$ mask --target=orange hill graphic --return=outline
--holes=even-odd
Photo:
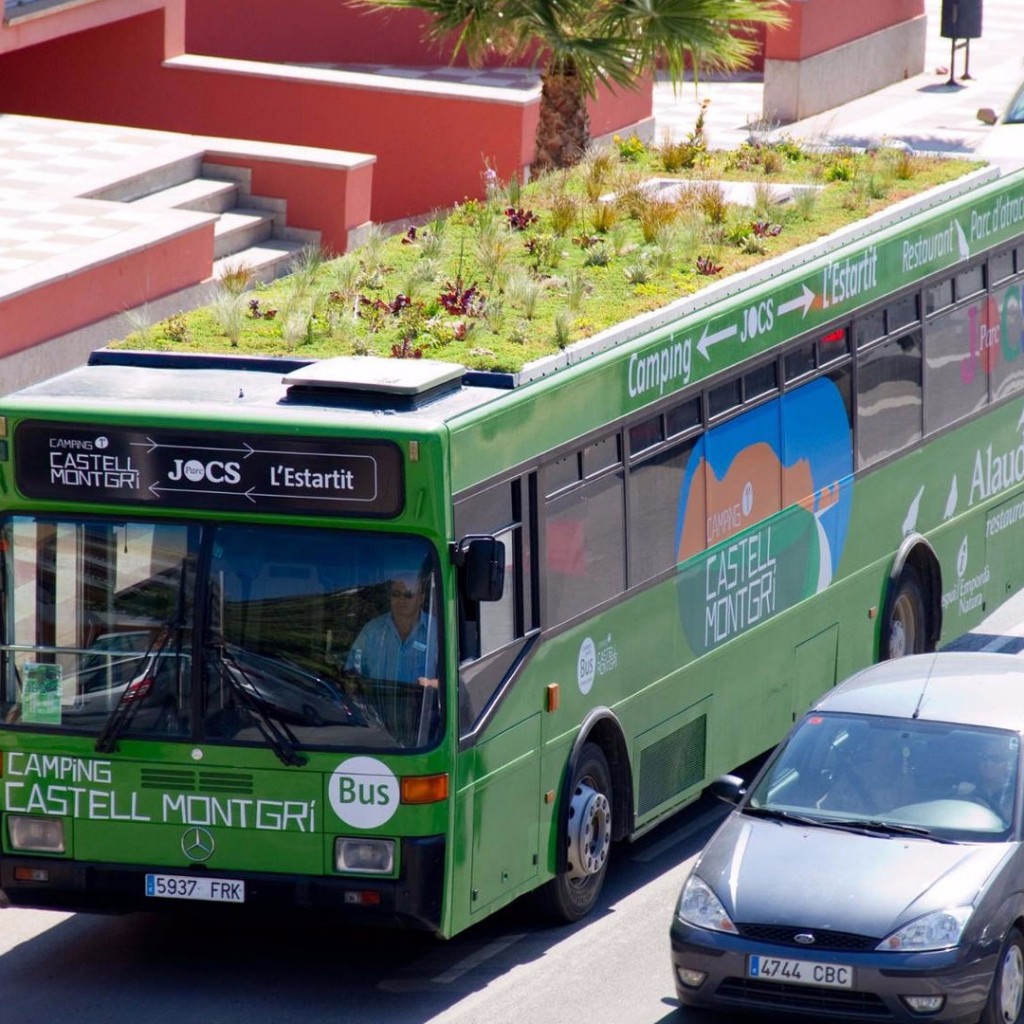
[[[787,506],[799,503],[812,512],[820,512],[834,505],[839,499],[839,484],[826,485],[815,496],[809,460],[800,459],[790,467],[784,467],[772,447],[765,441],[748,446],[736,456],[723,479],[719,480],[704,458],[697,466],[689,489],[678,556],[681,561],[741,531]],[[744,512],[743,495],[748,482],[751,486],[750,508]]]

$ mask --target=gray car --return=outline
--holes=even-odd
[[[941,653],[889,661],[857,674],[819,700],[769,758],[748,789],[733,775],[716,780],[711,789],[738,804],[701,853],[683,887],[671,926],[673,974],[680,1003],[734,1012],[761,1011],[854,1020],[1013,1023],[1024,1020],[1024,847],[1021,834],[1021,752],[1024,733],[1024,661],[1009,655]]]

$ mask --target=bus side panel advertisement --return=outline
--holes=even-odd
[[[702,653],[828,586],[844,551],[852,504],[852,488],[844,485],[853,471],[849,415],[841,394],[830,379],[822,378],[709,431],[696,445],[681,488],[676,532],[677,558],[684,564],[679,577],[680,612],[687,639],[695,653]],[[766,521],[791,501],[783,496],[800,496],[787,515]]]

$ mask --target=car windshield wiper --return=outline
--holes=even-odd
[[[929,839],[941,843],[949,843],[954,841],[936,835],[929,829],[921,826],[891,822],[878,819],[852,819],[803,815],[776,808],[747,806],[742,809],[743,813],[774,820],[807,826],[833,829],[853,832],[899,836],[910,836]]]
[[[951,843],[955,841],[937,835],[927,827],[895,822],[879,819],[870,819],[866,820],[851,820],[844,823],[854,829],[858,829],[866,832],[899,836],[909,836],[928,839],[942,843]]]
[[[118,737],[128,727],[136,712],[155,688],[156,679],[164,652],[173,639],[174,663],[178,667],[182,652],[182,635],[185,625],[186,562],[182,560],[174,617],[161,624],[141,659],[143,670],[127,682],[116,704],[108,716],[95,745],[95,751],[102,753],[111,753],[115,748]]]
[[[220,678],[226,682],[240,705],[253,719],[274,753],[287,766],[301,766],[306,764],[307,758],[298,752],[299,741],[284,722],[268,713],[254,694],[258,689],[250,676],[221,640],[210,644],[218,663]]]
[[[773,820],[803,825],[822,827],[828,827],[829,823],[827,820],[799,814],[777,808],[748,806],[742,808],[742,813]]]

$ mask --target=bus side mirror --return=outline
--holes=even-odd
[[[466,537],[456,545],[453,553],[456,566],[460,567],[461,588],[466,599],[475,602],[501,600],[504,589],[505,563],[505,543],[489,536]]]

